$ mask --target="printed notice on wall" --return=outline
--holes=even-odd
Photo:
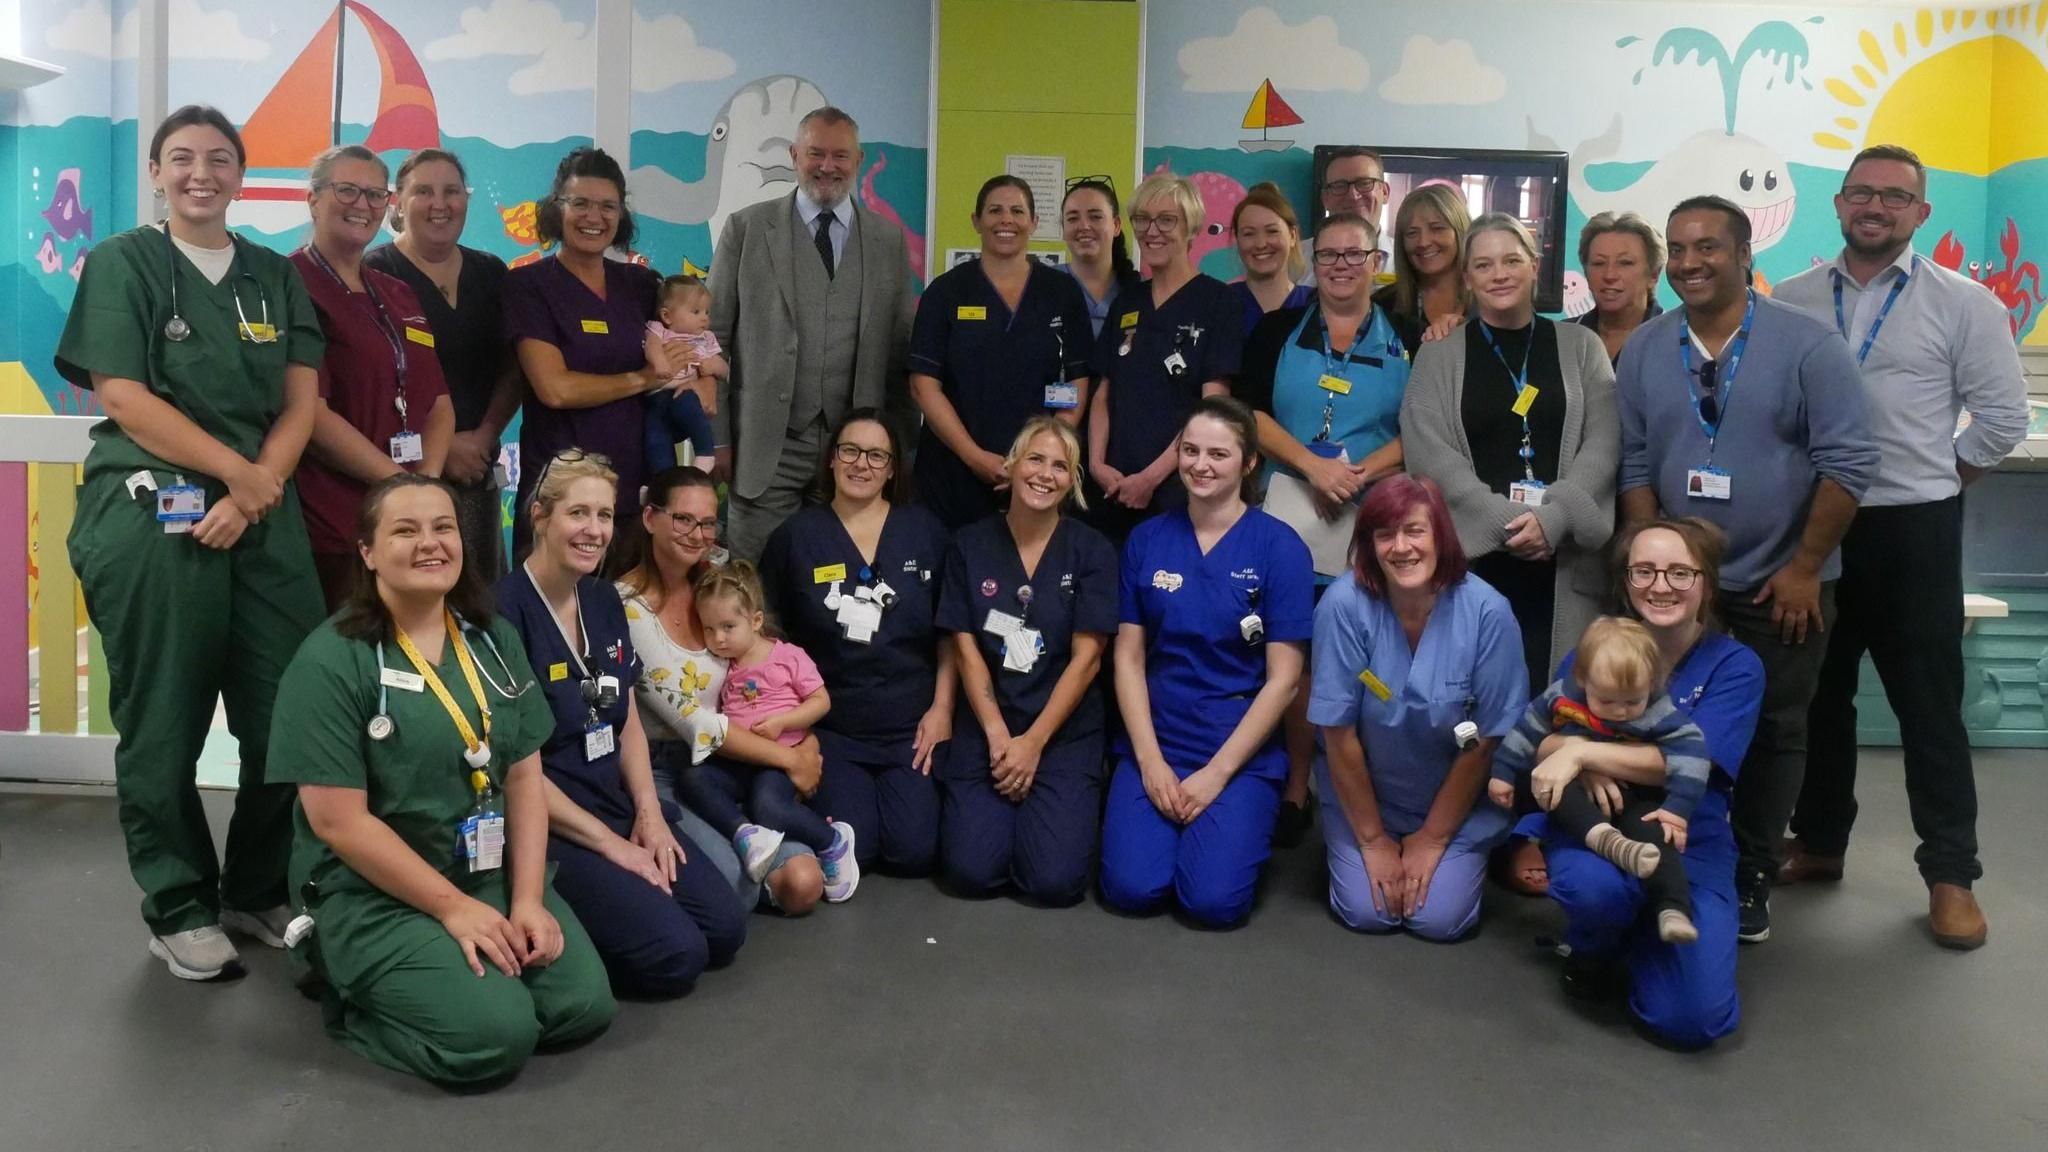
[[[1038,210],[1039,221],[1032,238],[1039,241],[1059,241],[1062,237],[1061,219],[1059,208],[1064,192],[1066,162],[1063,155],[1021,155],[1013,154],[1006,157],[1005,173],[1023,179],[1032,189],[1033,200]]]

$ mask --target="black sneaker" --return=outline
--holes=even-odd
[[[1298,805],[1291,801],[1284,801],[1276,820],[1272,837],[1273,847],[1285,850],[1296,848],[1303,843],[1313,821],[1312,801]]]
[[[1568,998],[1584,1003],[1598,1003],[1617,999],[1626,991],[1626,978],[1622,967],[1611,957],[1584,956],[1576,953],[1566,956],[1560,980],[1563,991]]]
[[[1756,944],[1768,940],[1770,935],[1770,919],[1769,904],[1770,882],[1767,873],[1759,871],[1738,879],[1739,923],[1737,937],[1742,944]]]

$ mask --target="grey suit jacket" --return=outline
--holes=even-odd
[[[730,363],[730,378],[720,383],[718,410],[712,423],[719,447],[732,446],[734,493],[747,498],[759,497],[771,484],[785,439],[797,360],[794,273],[790,263],[795,194],[748,207],[730,217],[717,244],[711,276],[711,328]],[[901,229],[855,204],[863,273],[858,346],[849,408],[882,407],[899,418],[910,408],[906,371],[907,345],[916,296]]]

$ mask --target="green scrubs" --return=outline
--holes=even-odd
[[[188,534],[167,534],[156,518],[152,492],[129,481],[142,473],[161,489],[183,480],[204,488],[208,508],[228,497],[224,482],[157,459],[109,418],[94,426],[68,552],[107,652],[112,720],[119,735],[115,761],[119,809],[133,875],[144,892],[143,917],[161,936],[217,923],[221,906],[259,912],[285,903],[291,789],[268,782],[265,772],[274,693],[283,668],[324,609],[295,489],[288,481],[281,504],[225,551],[203,547]],[[219,285],[211,284],[158,228],[146,227],[105,239],[88,256],[56,355],[56,368],[71,384],[90,389],[93,373],[139,381],[227,447],[253,461],[285,405],[286,364],[319,366],[325,349],[318,318],[297,272],[280,255],[237,240],[235,261]],[[218,702],[224,703],[228,728],[240,745],[240,784],[221,865],[195,787],[196,766]],[[181,343],[165,337],[175,273],[179,311],[191,331]],[[270,343],[249,339],[238,317],[276,331]]]
[[[326,981],[323,1003],[327,1029],[339,1042],[381,1064],[446,1084],[499,1080],[516,1072],[537,1046],[575,1041],[602,1031],[617,1010],[602,962],[573,912],[547,883],[543,904],[561,925],[566,947],[556,962],[509,978],[487,963],[483,978],[472,973],[459,945],[433,917],[389,895],[358,874],[313,833],[300,806],[289,875],[296,902],[315,922],[315,932],[299,949]],[[392,686],[382,694],[394,731],[381,742],[367,737],[368,724],[379,712],[381,674],[376,642],[344,638],[330,621],[313,632],[287,670],[278,695],[273,775],[282,781],[366,790],[368,809],[424,860],[467,894],[507,913],[510,901],[508,869],[473,874],[456,854],[460,823],[474,806],[462,736],[433,692]],[[538,751],[554,729],[553,713],[531,674],[517,631],[499,619],[489,629],[502,659],[472,633],[469,642],[493,715],[491,776],[502,785],[507,767]],[[483,729],[452,642],[445,645],[436,671],[476,732]],[[412,667],[395,643],[385,643],[384,666],[410,673]],[[498,686],[522,693],[509,698]]]

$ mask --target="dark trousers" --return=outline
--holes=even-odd
[[[587,848],[550,836],[547,855],[556,866],[553,887],[581,921],[609,973],[615,991],[632,995],[673,996],[688,992],[701,972],[729,964],[745,940],[748,910],[706,854],[688,851],[668,894]],[[628,822],[607,820],[608,826],[623,837],[632,831]]]
[[[1531,695],[1540,695],[1552,681],[1551,647],[1554,628],[1557,568],[1555,559],[1530,562],[1505,551],[1496,551],[1470,561],[1470,569],[1508,600],[1519,626]]]
[[[799,801],[791,777],[778,770],[740,765],[715,757],[680,770],[678,784],[683,803],[704,818],[713,829],[730,839],[747,820],[782,833],[817,852],[823,852],[835,843],[835,834],[828,822]]]
[[[1977,802],[1969,738],[1960,713],[1965,671],[1962,660],[1961,497],[1934,503],[1860,509],[1842,545],[1843,572],[1837,588],[1838,618],[1832,628],[1818,689],[1808,714],[1813,746],[1791,827],[1811,853],[1843,856],[1858,809],[1854,793],[1857,757],[1855,700],[1862,656],[1868,651],[1899,725],[1911,819],[1920,843],[1915,859],[1926,882],[1969,886],[1981,875],[1976,836]]]
[[[697,457],[709,461],[715,450],[715,440],[710,422],[695,392],[686,387],[673,393],[665,389],[650,394],[647,400],[644,435],[645,473],[649,477],[678,463],[677,443],[686,440],[690,442]]]
[[[1737,886],[1747,883],[1754,874],[1775,875],[1779,863],[1780,843],[1801,790],[1808,750],[1808,711],[1816,690],[1830,634],[1835,625],[1835,581],[1825,581],[1820,586],[1820,605],[1826,632],[1809,631],[1803,644],[1784,643],[1771,619],[1772,602],[1753,604],[1757,589],[1723,590],[1716,608],[1730,635],[1757,652],[1765,671],[1764,694],[1753,739],[1742,763],[1731,804],[1730,816],[1738,848]]]
[[[1679,851],[1664,839],[1664,825],[1645,821],[1642,817],[1661,808],[1666,795],[1663,789],[1624,784],[1624,807],[1610,820],[1582,787],[1568,786],[1561,789],[1558,802],[1549,815],[1551,822],[1570,835],[1574,842],[1583,844],[1590,831],[1599,824],[1611,823],[1631,840],[1657,844],[1662,848],[1659,865],[1642,883],[1651,911],[1678,910],[1690,918],[1693,912],[1689,880]]]

